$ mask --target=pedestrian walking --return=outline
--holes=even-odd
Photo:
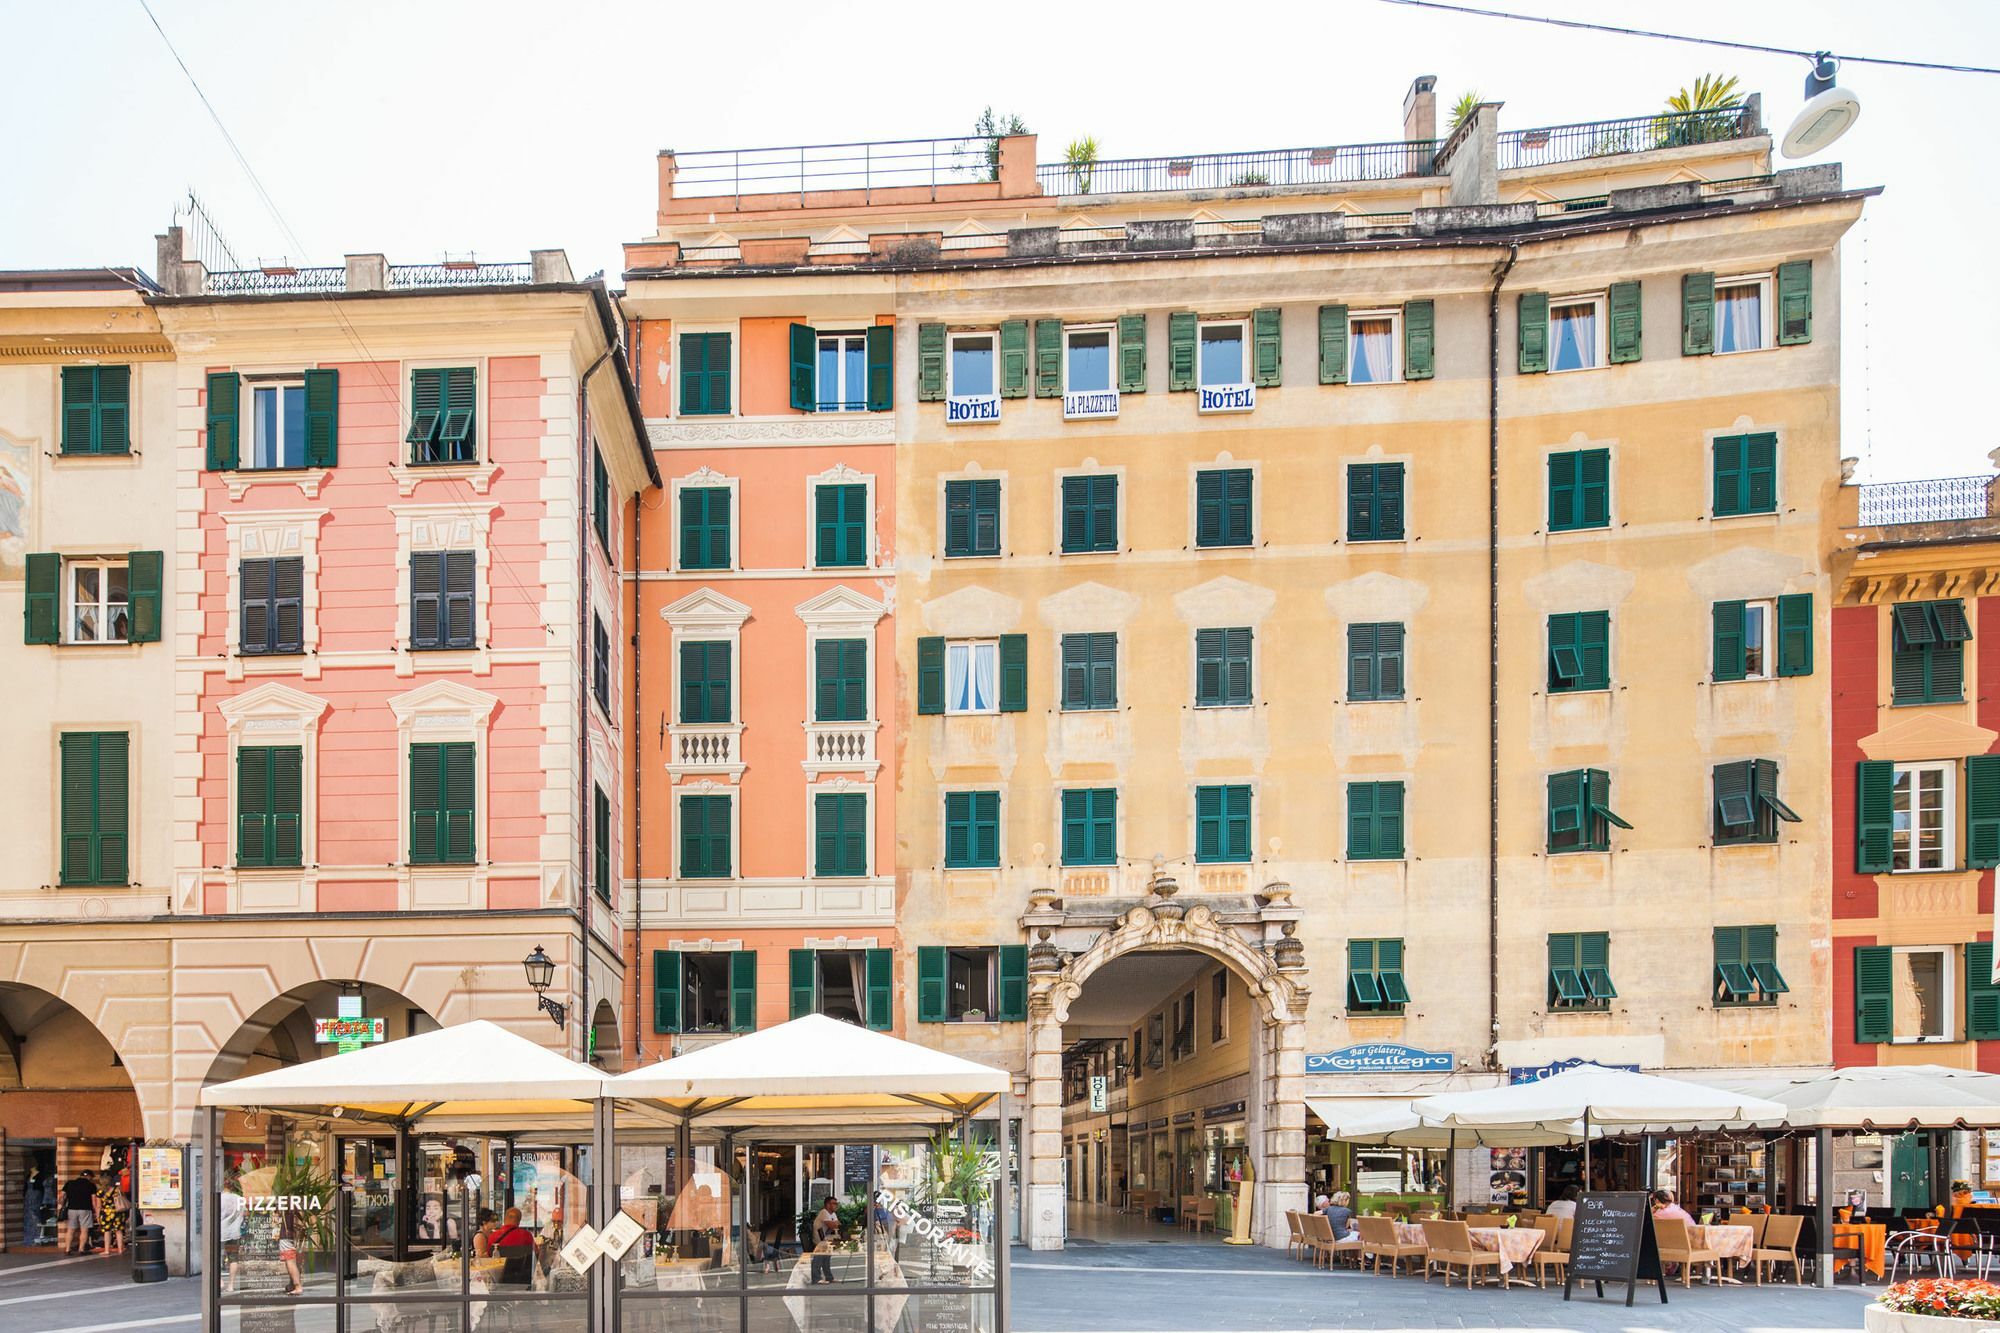
[[[97,1222],[103,1237],[103,1250],[107,1254],[124,1254],[128,1220],[128,1199],[115,1175],[108,1175],[100,1184],[95,1198]]]
[[[81,1253],[90,1250],[90,1233],[94,1217],[96,1188],[94,1172],[86,1170],[65,1184],[62,1190],[62,1200],[66,1230],[64,1240],[64,1253]]]

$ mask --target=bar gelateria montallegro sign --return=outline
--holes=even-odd
[[[1427,1072],[1448,1072],[1456,1067],[1455,1057],[1448,1052],[1435,1052],[1399,1043],[1379,1042],[1355,1044],[1326,1053],[1307,1055],[1305,1073],[1310,1074],[1353,1074]]]

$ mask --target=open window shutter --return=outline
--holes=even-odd
[[[305,462],[308,467],[332,467],[337,465],[338,449],[338,421],[339,373],[333,369],[315,369],[304,372],[305,448]]]
[[[24,644],[59,644],[61,639],[61,555],[54,553],[38,552],[25,555]]]
[[[813,412],[817,405],[816,375],[817,333],[813,327],[793,322],[789,327],[789,405],[796,411]]]
[[[1120,393],[1144,393],[1146,389],[1146,318],[1143,314],[1122,316],[1118,319],[1119,389]]]
[[[1059,319],[1039,319],[1034,322],[1034,397],[1060,397],[1062,390],[1063,322]]]
[[[1364,859],[1376,856],[1375,831],[1377,783],[1350,783],[1347,788],[1348,806],[1348,835],[1347,856],[1351,859]]]
[[[240,377],[233,372],[208,374],[206,384],[207,420],[206,449],[206,468],[213,471],[234,470],[239,464],[239,417]]]
[[[1169,390],[1174,392],[1193,391],[1196,383],[1196,349],[1198,334],[1198,318],[1193,312],[1171,312],[1168,322],[1169,348]]]
[[[1344,303],[1319,306],[1318,316],[1319,352],[1319,379],[1321,384],[1345,384],[1348,380],[1348,308]]]
[[[271,747],[239,747],[236,781],[237,817],[236,859],[239,866],[258,867],[271,865],[270,793]]]
[[[1020,398],[1028,396],[1030,373],[1029,337],[1028,320],[1018,319],[1001,322],[999,330],[999,349],[1000,355],[999,396],[1003,398]]]
[[[1548,935],[1548,965],[1553,978],[1566,973],[1574,975],[1578,968],[1578,936],[1564,933]],[[1558,997],[1564,993],[1558,984],[1553,989]]]
[[[2000,866],[2000,755],[1989,754],[1969,757],[1965,762],[1966,814],[1966,853],[1968,866],[1981,869]]]
[[[1380,1003],[1381,995],[1376,979],[1374,942],[1367,940],[1350,940],[1348,944],[1347,966],[1348,970],[1348,1004],[1359,1006],[1373,1006]]]
[[[918,1022],[934,1023],[947,1021],[947,950],[941,946],[919,946],[918,951]]]
[[[1707,355],[1713,352],[1714,318],[1714,275],[1711,271],[1683,275],[1683,355]]]
[[[1885,873],[1891,870],[1893,855],[1893,818],[1892,801],[1894,778],[1894,764],[1888,761],[1863,760],[1857,763],[1857,811],[1856,816],[1857,846],[1855,870],[1859,873]]]
[[[1281,381],[1282,359],[1282,330],[1281,311],[1277,308],[1259,308],[1252,313],[1252,382],[1259,387],[1277,387]]]
[[[1609,363],[1614,364],[1636,363],[1642,359],[1641,283],[1635,281],[1611,283],[1608,294]]]
[[[729,974],[730,1002],[729,1013],[730,1031],[738,1033],[754,1031],[757,1026],[757,951],[739,949],[730,954]]]
[[[1738,984],[1744,978],[1740,965],[1744,960],[1742,927],[1718,927],[1713,928],[1714,965],[1716,973],[1730,989],[1729,998],[1740,998],[1733,993],[1741,988]]]
[[[1782,346],[1806,344],[1811,341],[1812,304],[1812,261],[1792,261],[1781,264],[1777,271],[1777,343]]]
[[[681,1002],[683,986],[681,958],[678,951],[654,950],[653,955],[653,980],[654,1002],[653,1026],[656,1033],[677,1033],[682,1029]]]
[[[816,1012],[816,966],[815,951],[810,949],[791,949],[789,955],[790,1018],[796,1019]]]
[[[1810,676],[1814,668],[1814,649],[1812,593],[1782,595],[1776,600],[1777,638],[1776,674],[1781,677]]]
[[[1965,944],[1966,1020],[1965,1036],[1968,1041],[2000,1038],[2000,987],[1996,987],[1993,980],[1993,943],[1989,941],[1976,941]]]
[[[1570,770],[1551,774],[1546,778],[1548,851],[1566,850],[1557,846],[1557,841],[1560,836],[1578,846],[1582,839],[1570,839],[1569,835],[1582,834],[1587,823],[1584,808],[1584,770]]]
[[[437,649],[443,644],[443,605],[444,553],[432,551],[412,553],[410,579],[411,613],[410,646],[414,649]]]
[[[894,404],[894,325],[880,324],[867,328],[865,335],[865,358],[867,382],[867,410],[873,412],[892,411]]]
[[[1004,712],[1026,712],[1028,686],[1027,639],[1025,634],[1008,634],[1000,636],[998,648],[999,666],[999,711]]]
[[[1027,1019],[1027,986],[1026,945],[1005,945],[998,948],[997,955],[998,991],[996,1020],[1003,1022],[1021,1022]]]
[[[866,1025],[870,1030],[887,1031],[893,1027],[893,979],[894,957],[892,948],[867,949],[865,960],[866,999],[865,1010]]]
[[[128,553],[128,577],[129,623],[127,637],[130,643],[158,642],[161,636],[162,611],[163,553],[159,551],[134,551]]]
[[[1744,622],[1745,618],[1745,603],[1741,601],[1722,601],[1712,604],[1712,678],[1716,681],[1739,681],[1746,677]]]
[[[1404,379],[1409,380],[1426,380],[1433,377],[1435,341],[1434,318],[1434,302],[1428,299],[1407,301],[1403,306],[1404,355]]]
[[[944,713],[945,671],[945,640],[941,637],[923,637],[917,641],[917,712],[921,715]]]
[[[1712,771],[1715,837],[1740,840],[1754,832],[1756,807],[1751,794],[1752,774],[1752,761],[1734,761],[1715,765]]]
[[[922,324],[917,328],[918,356],[918,401],[941,401],[945,396],[946,327],[941,324]]]
[[[1548,297],[1546,292],[1521,292],[1517,299],[1518,373],[1544,373],[1548,368]]]
[[[1861,1043],[1876,1043],[1890,1041],[1893,1029],[1893,954],[1889,946],[1859,946],[1854,949],[1855,1041]]]
[[[1615,998],[1615,988],[1611,985],[1608,973],[1608,934],[1601,932],[1586,932],[1578,936],[1578,964],[1585,973],[1586,983],[1590,990],[1590,997],[1594,1002]]]

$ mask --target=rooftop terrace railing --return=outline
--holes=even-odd
[[[1434,158],[1439,144],[1432,139],[1369,144],[1104,160],[1090,164],[1044,163],[1037,166],[1037,181],[1047,193],[1070,195],[1227,189],[1295,185],[1351,183],[1435,174]]]
[[[1989,474],[1863,484],[1860,488],[1858,522],[1865,527],[1989,517],[1989,494],[1996,477]]]
[[[290,269],[250,269],[207,273],[203,293],[209,295],[280,295],[335,294],[347,291],[347,269],[341,265]],[[526,285],[533,281],[532,262],[492,263],[466,262],[388,266],[388,287],[392,290],[423,290],[478,286]]]
[[[250,269],[213,272],[207,274],[205,292],[210,295],[270,295],[305,294],[343,291],[347,270],[340,266],[281,270]]]
[[[529,284],[534,280],[532,263],[503,263],[390,265],[388,272],[388,286],[392,289],[424,289],[444,287]]]
[[[1762,133],[1760,112],[1752,105],[1727,110],[1668,113],[1501,132],[1498,136],[1498,167],[1502,170],[1557,164],[1616,155],[1749,138]]]
[[[674,153],[673,193],[678,197],[718,197],[917,187],[935,189],[938,185],[997,180],[1000,136],[976,136],[956,139],[922,139],[806,145]]]

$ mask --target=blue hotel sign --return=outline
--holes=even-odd
[[[1001,418],[1000,398],[995,394],[952,396],[946,402],[946,424],[962,424],[976,422],[998,422]]]
[[[1203,413],[1246,412],[1254,411],[1256,394],[1254,384],[1226,387],[1200,386],[1198,392],[1198,412]]]
[[[1455,1068],[1455,1057],[1447,1052],[1434,1052],[1398,1043],[1362,1043],[1321,1054],[1307,1054],[1306,1074],[1360,1074],[1426,1072],[1449,1072]]]

